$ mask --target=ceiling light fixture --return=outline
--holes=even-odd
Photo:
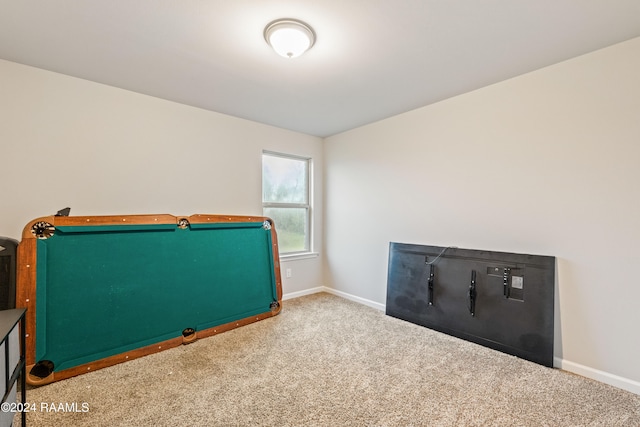
[[[312,28],[302,21],[286,18],[288,19],[280,19],[273,21],[266,26],[264,32],[264,37],[268,44],[280,55],[287,58],[294,58],[301,55],[315,44],[315,34]]]

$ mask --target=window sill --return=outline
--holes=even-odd
[[[280,261],[283,262],[299,260],[306,259],[317,258],[320,254],[316,252],[304,252],[306,253],[302,253],[290,254],[280,255]]]

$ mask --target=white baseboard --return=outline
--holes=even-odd
[[[319,286],[321,287],[317,287],[308,289],[301,291],[287,293],[282,295],[282,301],[286,300],[300,297],[317,293],[324,292],[325,292],[327,288],[323,286]]]
[[[588,378],[628,391],[635,394],[640,395],[640,382],[595,369],[559,358],[554,358],[554,367]]]
[[[554,367],[597,381],[628,391],[635,394],[640,395],[640,382],[595,369],[556,357],[554,359]],[[283,295],[283,300],[299,297],[321,292],[325,292],[368,306],[384,312],[386,308],[385,304],[379,303],[324,286],[319,287],[297,292],[290,293]]]
[[[295,292],[288,293],[284,294],[282,299],[285,300],[304,296],[316,293],[323,292],[329,293],[376,309],[381,311],[385,311],[386,306],[382,304],[363,298],[324,286],[318,286],[320,287],[311,288],[306,290]]]
[[[323,291],[355,302],[368,306],[381,311],[385,311],[387,305],[379,303],[347,293],[330,288],[324,287]]]

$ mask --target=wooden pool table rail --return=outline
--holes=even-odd
[[[17,251],[16,288],[16,308],[26,308],[26,349],[27,383],[34,386],[46,384],[103,368],[192,342],[197,339],[211,336],[277,315],[281,311],[282,287],[276,230],[272,220],[268,217],[256,216],[213,215],[199,214],[188,216],[175,216],[167,214],[154,215],[90,216],[47,216],[32,220],[23,229],[22,238]],[[184,220],[191,224],[260,222],[265,224],[265,229],[270,229],[277,303],[272,304],[271,310],[239,320],[198,331],[187,337],[179,337],[157,343],[57,372],[55,371],[45,378],[29,374],[35,364],[36,334],[36,280],[37,242],[39,238],[34,232],[34,228],[47,224],[53,227],[70,226],[105,226],[145,224],[184,227]]]

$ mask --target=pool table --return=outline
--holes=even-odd
[[[180,217],[164,215],[89,216],[52,216],[35,219],[25,226],[17,254],[16,306],[27,308],[26,352],[27,382],[32,385],[41,385],[116,364],[187,343],[276,315],[280,312],[282,293],[276,230],[272,220],[265,217],[202,215]]]

